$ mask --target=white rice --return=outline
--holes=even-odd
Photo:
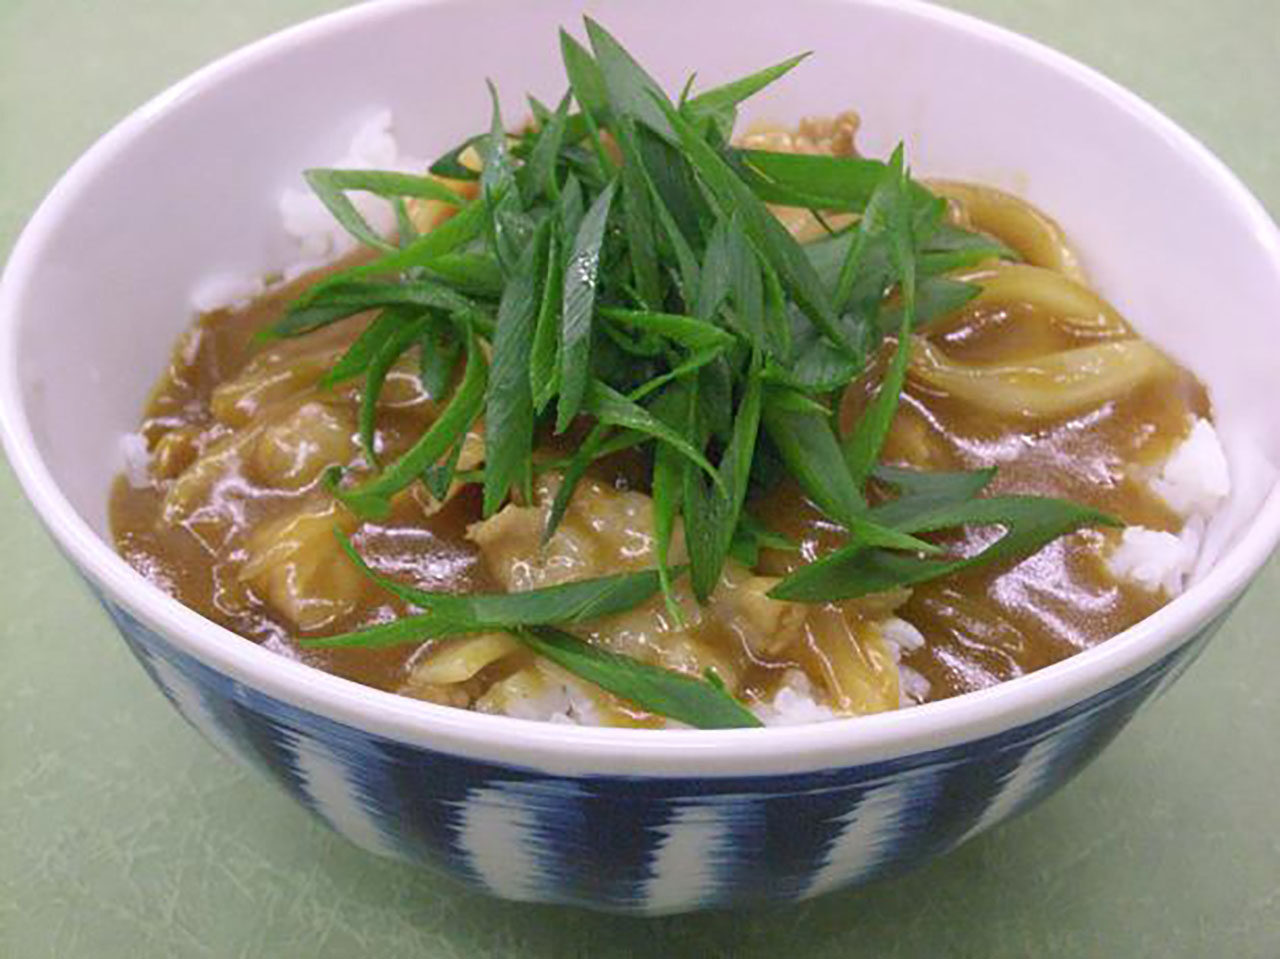
[[[233,309],[245,306],[266,291],[266,284],[263,279],[256,277],[248,277],[231,274],[214,274],[202,280],[191,293],[191,305],[196,312],[202,314],[222,309]]]
[[[138,432],[131,432],[122,436],[118,443],[118,454],[124,476],[129,484],[136,489],[143,489],[151,484],[150,467],[150,456],[145,438]]]
[[[899,707],[904,708],[916,705],[924,701],[930,690],[929,681],[921,674],[912,668],[901,663],[903,653],[921,649],[926,643],[925,637],[919,629],[909,622],[897,617],[891,617],[880,625],[881,635],[887,644],[899,670]]]
[[[279,198],[278,205],[284,231],[296,242],[296,256],[279,278],[288,281],[333,261],[354,250],[357,244],[304,183],[287,188]],[[420,159],[401,153],[395,137],[391,111],[383,108],[358,127],[344,155],[332,161],[312,165],[341,169],[368,169],[420,174],[426,169],[426,163]],[[191,292],[191,305],[199,313],[243,307],[262,294],[267,287],[262,278],[233,274],[216,274],[205,278]],[[350,193],[353,204],[371,226],[383,236],[391,236],[395,228],[395,212],[387,201],[368,193]]]
[[[333,217],[317,197],[308,188],[288,188],[280,199],[279,206],[285,231],[297,241],[301,258],[312,263],[335,259],[353,250],[357,243]],[[405,173],[422,173],[426,166],[423,161],[400,153],[393,131],[391,111],[382,109],[357,130],[345,156],[326,165],[331,168],[386,170]],[[351,196],[353,204],[375,231],[384,236],[390,236],[395,230],[394,210],[388,202],[371,194],[355,192]]]
[[[766,726],[782,726],[821,722],[839,718],[830,708],[817,702],[815,691],[807,675],[794,669],[787,671],[772,700],[768,702],[754,705],[751,710]]]
[[[800,670],[788,670],[771,701],[752,706],[752,711],[768,726],[782,726],[829,721],[842,717],[820,701],[810,679]],[[921,674],[900,662],[903,653],[921,648],[925,643],[925,637],[914,625],[898,617],[890,617],[880,624],[881,635],[899,669],[899,707],[904,708],[917,705],[928,695],[929,683]]]
[[[1176,513],[1185,518],[1211,516],[1230,492],[1230,480],[1226,456],[1214,426],[1207,420],[1197,418],[1187,438],[1166,460],[1150,484],[1153,491],[1163,498]]]
[[[1189,435],[1149,480],[1152,487],[1185,522],[1178,534],[1130,526],[1106,560],[1113,575],[1175,597],[1206,564],[1202,549],[1210,521],[1232,488],[1225,455],[1215,427],[1206,420],[1197,420]],[[278,202],[284,230],[297,242],[297,260],[282,273],[287,281],[343,256],[357,244],[310,191],[301,187],[286,189]],[[427,164],[401,153],[394,136],[391,111],[382,109],[357,129],[345,156],[325,165],[336,168],[422,172]],[[572,677],[564,676],[548,683],[540,695],[523,699],[507,713],[520,718],[567,724],[598,725],[602,720],[592,696]],[[829,721],[841,717],[820,701],[809,678],[798,670],[789,670],[771,701],[754,705],[751,710],[767,725],[780,726]],[[925,700],[930,684],[921,674],[900,662],[903,653],[922,647],[926,638],[909,622],[893,617],[881,624],[882,634],[899,669],[900,705],[905,708]],[[192,306],[199,312],[244,306],[266,290],[263,279],[217,274],[206,279],[192,292]],[[395,228],[394,213],[389,203],[367,193],[354,193],[351,200],[374,229],[387,237]],[[145,484],[148,455],[141,436],[133,433],[120,441],[125,473],[131,483]]]
[[[561,724],[595,726],[602,725],[602,719],[592,697],[573,679],[566,676],[545,682],[543,690],[537,695],[512,700],[506,709],[506,714],[513,717]]]
[[[1209,523],[1230,492],[1230,480],[1225,453],[1214,425],[1200,418],[1194,424],[1187,438],[1165,461],[1149,481],[1151,487],[1185,523],[1177,534],[1135,526],[1125,528],[1119,543],[1107,558],[1108,569],[1119,579],[1126,579],[1149,591],[1163,590],[1170,597],[1180,594],[1190,582],[1197,568]]]

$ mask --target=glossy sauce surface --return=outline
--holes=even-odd
[[[277,614],[242,574],[251,530],[313,504],[323,526],[338,519],[325,513],[328,495],[317,478],[292,490],[256,477],[253,457],[224,470],[198,506],[175,520],[165,508],[174,481],[162,475],[227,440],[232,431],[210,412],[248,423],[298,409],[292,396],[281,403],[272,385],[229,398],[217,389],[255,363],[283,370],[325,368],[362,327],[359,317],[317,336],[257,348],[250,337],[277,315],[297,287],[272,293],[242,312],[206,315],[178,350],[150,405],[142,429],[160,476],[140,485],[121,477],[112,494],[112,521],[120,550],[132,564],[192,608],[251,639],[321,668],[380,688],[398,689],[420,650],[412,646],[375,650],[301,648],[296,640],[387,620],[404,612],[402,604],[359,575],[331,569],[353,601],[301,628]],[[1146,487],[1141,471],[1159,462],[1186,434],[1192,417],[1209,413],[1204,391],[1191,375],[1166,361],[1160,370],[1120,396],[1056,417],[993,414],[911,374],[885,453],[886,462],[932,469],[1000,468],[990,491],[1054,495],[1089,503],[1134,524],[1176,530],[1180,521]],[[930,681],[929,699],[956,695],[1036,669],[1104,640],[1157,609],[1165,597],[1114,581],[1101,559],[1104,533],[1086,530],[1059,540],[1021,563],[987,568],[917,587],[897,613],[924,632],[929,642],[904,660]],[[479,518],[479,499],[473,486],[429,516],[419,494],[401,497],[387,520],[349,527],[355,545],[376,569],[429,589],[469,591],[496,587],[465,527]],[[1134,337],[1121,321],[1087,324],[1013,297],[985,297],[933,326],[926,338],[953,362],[987,367],[1028,362],[1049,353]],[[765,555],[761,571],[777,574],[839,543],[839,535],[794,489],[782,487],[752,506],[765,521],[803,543],[801,553]],[[698,638],[747,676],[746,688],[765,689],[783,668],[798,666],[822,685],[825,653],[812,643],[799,644],[771,659],[754,654],[730,631],[707,622]],[[385,459],[406,447],[429,421],[434,408],[406,369],[379,415],[378,448]],[[360,394],[356,383],[310,395],[351,428]],[[870,374],[846,393],[846,419],[854,417],[878,378]],[[977,528],[950,542],[959,553],[979,549],[996,531]],[[488,684],[520,665],[517,657],[476,680]],[[340,458],[359,467],[363,460],[349,434]],[[622,487],[636,482],[624,463],[610,479]]]
[[[1175,532],[1183,522],[1146,485],[1146,477],[1186,435],[1192,417],[1208,417],[1208,400],[1200,383],[1170,361],[1156,375],[1119,396],[1086,409],[1056,417],[1034,419],[993,414],[910,377],[882,459],[889,464],[935,470],[963,470],[997,466],[999,471],[986,492],[1049,495],[1095,506],[1130,524]],[[994,564],[917,586],[897,614],[922,630],[929,642],[903,659],[931,682],[931,700],[978,689],[1044,667],[1109,638],[1158,609],[1168,597],[1116,579],[1105,566],[1105,551],[1117,532],[1086,529],[1056,540],[1021,562]],[[978,304],[942,321],[928,336],[955,358],[983,364],[1010,363],[1096,341],[1096,336],[1077,331],[1026,304]],[[759,506],[765,520],[803,543],[802,557],[813,558],[840,543],[841,535],[808,503],[797,509],[787,496],[778,494]],[[994,539],[999,530],[973,528],[944,540],[957,554],[972,555]],[[866,378],[846,394],[846,420],[852,420],[874,388],[875,378]],[[771,570],[793,569],[798,560],[774,553]],[[1117,329],[1111,335],[1117,340],[1133,334]]]
[[[313,629],[299,629],[240,580],[249,531],[307,506],[331,501],[318,478],[294,490],[255,476],[251,463],[235,463],[203,493],[201,508],[174,520],[166,517],[166,497],[175,481],[161,476],[141,485],[118,477],[112,494],[111,517],[118,548],[131,564],[191,608],[244,636],[311,665],[380,688],[395,689],[402,681],[413,647],[379,650],[303,649],[297,639],[353,629],[404,614],[405,606],[359,574],[345,579],[356,591],[355,608],[326,618]],[[153,472],[165,470],[166,442],[172,442],[176,471],[232,433],[214,415],[210,405],[218,387],[244,372],[249,363],[266,361],[279,368],[326,367],[353,340],[367,320],[359,316],[318,334],[261,348],[252,340],[314,276],[270,294],[240,312],[215,312],[202,317],[180,345],[149,404],[141,432],[152,450]],[[475,547],[462,535],[479,508],[470,489],[434,516],[426,517],[412,498],[399,499],[389,518],[353,529],[352,543],[381,571],[413,581],[424,588],[474,591],[493,587]],[[407,375],[399,408],[380,410],[379,449],[388,457],[405,448],[429,422],[434,407],[420,396]],[[360,396],[357,384],[347,384],[331,391],[325,402],[344,413],[351,428]],[[271,395],[258,395],[241,402],[246,419],[270,414],[276,405]],[[353,462],[358,461],[353,438],[345,447]]]

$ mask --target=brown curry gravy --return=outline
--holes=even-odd
[[[882,458],[885,463],[934,470],[963,470],[999,466],[989,494],[1033,494],[1063,498],[1096,507],[1129,524],[1176,532],[1183,522],[1146,484],[1141,473],[1160,464],[1187,434],[1193,418],[1210,416],[1206,389],[1188,372],[1170,361],[1162,372],[1117,397],[1067,416],[1031,420],[994,414],[909,378]],[[911,598],[896,612],[923,632],[928,643],[902,660],[930,680],[932,700],[989,686],[1057,662],[1119,633],[1164,605],[1168,597],[1116,579],[1104,565],[1106,540],[1118,532],[1086,529],[1058,539],[1020,562],[989,565],[913,587]],[[936,323],[927,336],[956,360],[980,363],[1011,363],[1042,352],[1092,345],[1098,338],[1026,303],[972,305]],[[803,543],[802,556],[813,557],[839,543],[839,532],[808,503],[797,508],[792,494],[772,496],[759,510],[768,523]],[[960,554],[972,555],[994,539],[999,530],[975,528],[944,540]],[[850,424],[879,381],[876,375],[853,384],[845,396],[845,422]],[[798,561],[774,554],[770,571],[792,569]],[[1125,328],[1111,336],[1134,335]]]
[[[1180,520],[1134,476],[1135,466],[1158,463],[1186,435],[1192,416],[1208,416],[1206,391],[1190,374],[1171,363],[1164,375],[1077,415],[1031,421],[995,416],[910,379],[884,455],[887,462],[939,470],[1000,466],[990,491],[1034,493],[1064,497],[1099,507],[1133,524],[1176,530]],[[898,613],[925,633],[927,645],[904,660],[930,681],[930,699],[945,698],[1030,672],[1098,643],[1154,612],[1167,598],[1115,580],[1106,570],[1098,548],[1105,533],[1089,529],[1056,541],[1030,558],[918,586]],[[130,563],[185,604],[239,634],[319,668],[382,689],[400,687],[417,649],[413,645],[380,650],[301,648],[296,641],[308,632],[294,630],[237,582],[238,554],[224,555],[193,525],[162,522],[163,481],[136,487],[121,477],[112,491],[111,522],[120,551]],[[215,313],[202,318],[174,358],[148,406],[142,432],[151,448],[168,432],[207,432],[214,422],[208,404],[215,387],[238,373],[261,351],[249,342],[310,279],[306,279],[266,295],[243,311]],[[479,497],[471,487],[432,517],[404,498],[386,521],[363,524],[353,541],[375,568],[428,589],[470,591],[495,588],[464,529],[479,518]],[[1069,348],[1089,338],[1027,303],[973,305],[938,323],[928,336],[958,361],[1010,361],[1038,348]],[[811,558],[839,541],[839,533],[793,488],[783,487],[751,506],[766,522],[804,544],[799,556]],[[245,529],[291,511],[318,493],[317,482],[292,492],[269,488],[244,475],[235,486],[237,520]],[[365,583],[358,610],[312,632],[320,636],[386,620],[405,610],[372,583]],[[379,441],[387,459],[409,444],[426,423],[430,405],[409,406],[380,422]],[[352,340],[365,320],[355,318],[321,334],[277,346],[284,356],[336,350]],[[973,530],[950,540],[960,552],[975,550],[992,537],[992,530]],[[779,573],[797,564],[796,554],[774,553],[762,559],[762,572]],[[849,388],[845,411],[851,416],[866,399],[873,377]],[[334,401],[354,409],[359,393],[352,385],[334,390]],[[759,663],[771,673],[784,666],[813,663]]]

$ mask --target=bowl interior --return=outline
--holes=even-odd
[[[451,1],[366,7],[311,23],[214,65],[137,112],[77,164],[38,213],[10,263],[2,296],[8,346],[11,450],[40,459],[75,512],[100,536],[107,537],[106,493],[121,464],[119,437],[132,429],[179,333],[192,321],[191,290],[208,274],[261,275],[296,258],[275,206],[282,189],[300,184],[299,170],[341,157],[355,128],[379,108],[391,108],[402,151],[431,158],[477,128],[488,114],[486,76],[498,84],[509,121],[522,118],[525,90],[554,102],[563,89],[555,29],[578,29],[583,4],[562,0],[527,5],[511,0]],[[759,99],[749,115],[784,120],[854,108],[864,115],[863,152],[884,156],[900,138],[917,173],[981,180],[1017,190],[1061,220],[1097,285],[1136,326],[1197,372],[1210,386],[1235,478],[1232,500],[1216,535],[1219,549],[1237,539],[1270,492],[1280,454],[1280,420],[1270,415],[1280,288],[1280,243],[1262,209],[1203,149],[1130,95],[1053,53],[946,11],[915,5],[808,0],[653,2],[588,7],[672,90],[692,71],[708,86],[807,49],[816,54]]]

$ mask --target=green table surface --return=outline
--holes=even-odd
[[[1280,956],[1280,768],[1276,743],[1280,714],[1275,625],[1280,618],[1280,566],[1273,562],[1186,680],[1140,715],[1113,746],[1079,778],[1038,809],[908,877],[786,909],[748,915],[708,914],[647,921],[487,900],[433,876],[369,856],[325,831],[274,787],[218,755],[177,718],[133,661],[96,604],[64,564],[21,496],[6,465],[0,468],[0,957],[55,957],[654,956]],[[0,0],[0,255],[7,252],[29,212],[76,155],[133,107],[199,65],[257,36],[339,5],[335,0]],[[1095,66],[1145,96],[1207,142],[1277,214],[1280,209],[1280,2],[1270,0],[959,0],[953,5],[1034,36]]]

